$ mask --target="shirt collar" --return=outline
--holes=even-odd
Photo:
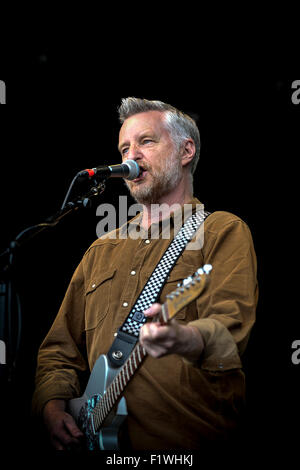
[[[140,233],[145,232],[145,235],[151,235],[154,230],[161,232],[164,226],[170,224],[171,229],[178,224],[181,219],[181,225],[194,213],[200,210],[204,211],[204,205],[194,196],[188,203],[186,203],[176,210],[169,216],[163,219],[162,221],[154,223],[150,226],[148,230],[144,230],[140,225],[142,220],[143,210],[138,214],[121,227],[120,226],[120,230],[122,234],[128,233],[130,230],[130,225],[135,231],[139,225],[140,229]]]

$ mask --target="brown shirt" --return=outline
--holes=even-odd
[[[198,327],[204,338],[205,349],[197,363],[191,363],[179,356],[174,354],[157,359],[148,356],[127,387],[125,394],[129,416],[127,422],[129,436],[134,449],[168,449],[183,448],[196,449],[201,446],[201,440],[222,438],[236,428],[244,398],[244,376],[240,357],[245,350],[251,329],[255,320],[255,310],[257,302],[256,258],[251,235],[248,226],[239,218],[229,212],[214,212],[204,222],[204,243],[199,249],[185,250],[175,265],[162,291],[160,302],[164,302],[167,294],[174,290],[179,282],[196,271],[202,264],[209,263],[213,266],[208,287],[200,297],[176,315],[179,322],[192,324]],[[47,401],[54,398],[69,399],[82,394],[85,386],[82,382],[85,372],[91,370],[99,355],[107,352],[114,339],[114,334],[127,316],[140,292],[169,244],[169,239],[147,237],[150,231],[139,238],[125,237],[128,223],[111,236],[102,237],[95,241],[84,255],[73,276],[58,314],[39,351],[33,405],[35,412],[40,413]],[[193,205],[200,204],[197,199],[192,199]]]

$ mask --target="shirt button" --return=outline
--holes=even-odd
[[[90,287],[95,288],[96,286],[96,284],[92,284],[92,286]]]
[[[149,244],[150,242],[151,241],[147,239],[146,241],[145,239],[145,244]]]
[[[137,272],[133,270],[133,272],[132,270],[130,274],[134,276],[136,273]]]
[[[128,307],[128,303],[126,302],[125,302],[121,305],[124,307]]]

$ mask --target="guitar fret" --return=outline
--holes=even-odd
[[[130,377],[128,371],[127,363],[126,363],[124,368],[126,369],[127,379],[128,382],[130,379]]]
[[[113,381],[111,385],[112,386],[113,398],[115,402],[117,398],[116,391],[115,381]]]
[[[95,430],[99,428],[100,424],[99,420],[99,416],[97,413],[94,417],[94,426]]]
[[[117,389],[117,394],[119,397],[120,391],[119,386],[118,375],[115,380]]]
[[[108,397],[109,409],[113,408],[112,407],[111,393],[111,389],[109,386],[108,391],[108,395],[107,393]]]
[[[122,371],[123,377],[123,384],[122,382],[123,388],[124,388],[126,384],[125,374],[125,370],[123,367]]]
[[[100,423],[101,425],[104,420],[105,416],[105,415],[103,403],[103,399],[101,400],[100,415],[101,423]]]
[[[113,404],[112,399],[112,390],[111,386],[109,386],[107,391],[108,393],[107,392],[108,399],[109,409],[111,409]]]
[[[113,382],[114,389],[114,393],[115,401],[117,400],[119,393],[118,395],[117,383],[115,379]]]
[[[138,344],[137,348],[136,348],[138,356],[138,359],[140,363],[142,359],[140,353],[140,345]]]
[[[109,414],[108,413],[108,406],[107,399],[107,395],[106,392],[103,398],[103,400],[105,415]]]
[[[129,360],[128,360],[130,368],[131,375],[133,375],[132,364],[131,357],[129,357]]]
[[[106,398],[106,405],[105,409],[106,417],[109,413],[110,409],[109,398],[109,394],[107,393],[105,394]]]
[[[136,348],[133,352],[134,367],[135,369],[136,370],[138,366],[136,361],[136,357],[135,352],[136,354]]]
[[[91,413],[93,417],[93,423],[95,431],[96,431],[99,425],[99,403],[98,403]]]
[[[119,377],[117,377],[116,380],[116,384],[117,396],[119,397],[121,393],[121,391],[119,385]]]
[[[108,414],[110,408],[109,399],[109,389],[107,389],[105,394],[106,408],[106,413]]]

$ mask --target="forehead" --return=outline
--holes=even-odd
[[[125,120],[120,130],[119,137],[119,142],[122,144],[123,140],[133,139],[137,137],[142,133],[147,132],[153,132],[157,134],[168,133],[165,126],[164,121],[164,114],[159,111],[149,111],[137,114],[130,117]]]

